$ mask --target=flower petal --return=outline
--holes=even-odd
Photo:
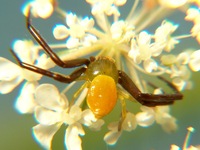
[[[51,149],[51,143],[54,135],[60,127],[63,124],[55,124],[50,126],[46,126],[38,124],[39,125],[37,125],[32,128],[33,130],[33,135],[37,142],[42,145],[45,149]]]
[[[38,82],[26,82],[21,89],[20,95],[19,95],[15,104],[15,108],[21,113],[23,114],[26,113],[33,113],[35,106],[37,105],[35,101],[34,94],[36,88],[38,84],[36,83]]]
[[[194,51],[191,55],[190,58],[189,67],[194,71],[199,71],[200,69],[200,50],[196,50],[198,51]]]
[[[19,76],[20,72],[20,67],[19,67],[15,64],[7,59],[2,57],[0,57],[0,80],[8,81],[12,80],[18,76]]]
[[[1,81],[0,84],[0,93],[2,94],[6,94],[10,92],[17,86],[18,86],[18,85],[23,79],[20,77],[18,77],[10,81]]]
[[[82,111],[80,107],[76,105],[73,105],[70,109],[69,113],[65,114],[65,118],[64,116],[65,120],[65,122],[70,125],[73,124],[81,119]]]
[[[65,136],[65,145],[67,150],[82,150],[81,142],[82,143],[80,136],[79,138],[79,135],[83,135],[85,134],[83,129],[81,125],[82,124],[76,123],[74,124],[69,126],[66,131]]]
[[[15,40],[14,44],[13,45],[13,49],[14,51],[18,56],[21,60],[22,61],[28,63],[33,64],[35,60],[38,56],[38,51],[39,49],[34,47],[34,45],[33,41],[29,40]]]
[[[62,96],[60,94],[58,90],[54,85],[50,84],[43,84],[39,86],[38,86],[35,92],[36,102],[42,106],[48,109],[53,110],[59,111],[63,111],[63,109],[67,107],[67,100]]]
[[[50,110],[40,106],[39,106],[35,108],[35,117],[40,124],[45,125],[51,125],[62,121],[62,113]]]
[[[126,114],[126,117],[123,122],[122,125],[123,130],[129,131],[129,132],[133,130],[137,127],[137,124],[135,115],[129,112]]]
[[[32,13],[35,17],[39,17],[38,16],[44,19],[48,18],[49,17],[50,17],[53,12],[54,8],[53,9],[53,5],[50,0],[36,0],[38,1],[33,1],[31,4],[32,9]]]
[[[143,65],[146,72],[150,73],[154,70],[157,70],[158,65],[156,61],[153,59],[148,59],[144,61]]]
[[[156,106],[155,109],[156,114],[155,116],[156,122],[162,126],[163,130],[165,130],[167,132],[172,132],[176,130],[177,129],[176,118],[175,118],[169,114],[170,108],[169,106]]]
[[[83,125],[84,123],[84,125],[89,127],[89,128],[94,130],[96,131],[100,130],[101,126],[104,124],[104,120],[100,119],[96,119],[94,115],[90,109],[87,109],[83,111],[82,115],[82,119],[81,121]]]
[[[120,136],[121,135],[123,130],[118,131],[120,130],[118,130],[119,122],[113,122],[108,125],[108,129],[111,130],[109,132],[105,134],[104,139],[105,142],[110,145],[114,145],[118,140]]]
[[[70,48],[68,49],[73,48],[74,48],[78,46],[80,43],[79,44],[79,40],[80,39],[71,37],[67,39],[66,44],[67,48]]]
[[[140,126],[146,127],[151,125],[155,121],[155,117],[154,112],[152,109],[153,108],[147,108],[149,107],[142,106],[141,109],[143,112],[140,112],[136,114],[136,118],[137,122]]]
[[[106,134],[104,137],[105,142],[110,145],[114,145],[116,143],[120,136],[122,132],[122,130],[120,131],[116,130],[112,130],[114,131],[111,131],[107,133]]]
[[[163,130],[169,133],[173,132],[173,131],[177,130],[177,127],[176,118],[175,118],[172,116],[168,114],[164,114],[161,116],[163,117],[158,119],[156,118],[157,123],[161,125]]]
[[[53,30],[54,37],[59,40],[67,38],[69,34],[69,32],[66,26],[59,24],[61,25],[56,25]]]

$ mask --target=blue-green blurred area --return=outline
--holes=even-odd
[[[107,128],[104,124],[103,130],[96,132],[86,129],[86,134],[83,138],[83,149],[108,150],[131,150],[135,149],[140,150],[169,150],[172,143],[182,147],[187,130],[185,129],[189,126],[193,126],[196,130],[192,137],[191,142],[192,145],[196,145],[200,144],[200,82],[199,73],[194,73],[192,77],[194,84],[193,90],[184,91],[184,100],[175,103],[171,108],[171,114],[177,118],[178,122],[178,129],[175,133],[168,134],[163,131],[159,125],[155,124],[146,129],[138,126],[136,130],[131,132],[124,132],[120,138],[117,144],[113,146],[107,146],[103,140],[103,137],[107,131]],[[15,101],[21,85],[11,93],[6,95],[0,95],[0,150],[36,150],[41,148],[35,141],[32,135],[31,128],[38,123],[36,123],[32,115],[20,115],[14,107]],[[32,39],[25,27],[25,19],[21,12],[21,5],[27,1],[19,0],[1,0],[0,5],[0,56],[5,57],[13,61],[15,61],[9,52],[9,48],[12,47],[12,42],[16,39]],[[47,41],[54,41],[51,31],[55,23],[63,21],[58,17],[55,16],[47,20],[33,19],[34,24]],[[66,10],[72,11],[77,13],[77,15],[86,16],[90,11],[90,6],[83,1],[79,0],[62,0],[59,5]],[[53,141],[53,149],[60,150],[64,149],[64,138],[65,126],[63,126],[56,135]],[[66,85],[45,78],[44,82],[54,83],[63,88]],[[184,42],[184,45],[179,45],[180,49],[192,44],[196,48],[200,47],[195,43],[188,43]],[[183,26],[179,20],[179,16],[173,15],[175,21]],[[113,116],[116,116],[115,112],[112,112],[110,117],[105,118],[111,120]],[[135,109],[134,105],[139,105],[134,103],[128,103],[133,109]],[[192,25],[184,26],[184,28],[188,30]],[[120,105],[115,108],[120,110]],[[133,110],[134,113],[138,111]],[[124,8],[122,9],[126,10],[128,9]]]

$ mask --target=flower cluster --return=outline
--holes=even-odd
[[[53,37],[61,44],[48,43],[52,49],[63,49],[56,54],[64,61],[90,55],[95,53],[97,57],[100,56],[107,56],[114,59],[118,69],[127,72],[138,88],[143,92],[148,92],[148,83],[140,77],[141,75],[156,76],[166,75],[171,79],[173,84],[181,91],[191,88],[190,76],[192,71],[196,72],[200,70],[200,50],[196,50],[189,46],[179,51],[176,47],[181,41],[194,38],[200,43],[200,13],[198,0],[142,0],[144,1],[135,0],[128,15],[125,19],[121,18],[121,13],[119,8],[126,5],[127,0],[86,0],[87,3],[91,5],[91,12],[92,16],[82,18],[71,12],[66,12],[60,8],[56,0],[35,0],[25,4],[22,10],[26,17],[30,8],[32,17],[49,18],[54,12],[59,15],[66,21],[62,24],[56,24],[52,31]],[[24,80],[24,84],[16,101],[16,108],[21,114],[33,113],[38,124],[33,127],[33,133],[37,142],[47,149],[51,149],[51,142],[55,134],[62,125],[66,125],[65,140],[65,145],[67,149],[82,149],[80,136],[85,134],[82,124],[93,130],[100,130],[105,120],[95,118],[94,114],[86,107],[83,108],[87,94],[87,87],[83,86],[74,93],[73,100],[68,100],[68,91],[77,81],[71,83],[62,91],[51,84],[40,84],[41,75],[22,68],[5,58],[0,57],[0,93],[5,94],[10,92]],[[112,145],[116,143],[123,131],[130,131],[135,130],[137,126],[147,127],[155,123],[160,124],[165,131],[170,132],[177,129],[176,119],[171,115],[169,106],[160,106],[152,107],[140,106],[141,112],[121,112],[125,115],[116,122],[111,122],[108,126],[109,132],[105,135],[104,139],[106,143]],[[56,66],[49,57],[42,50],[41,46],[29,40],[18,40],[14,42],[13,50],[17,55],[21,61],[38,67],[47,70]],[[191,30],[191,33],[175,34],[179,29],[179,24],[164,18],[171,12],[182,10],[185,15],[185,21],[192,21],[194,25]],[[129,94],[119,86],[118,91],[120,100],[134,100]],[[154,23],[160,21],[160,25],[156,28],[154,33],[150,33],[147,29]],[[163,91],[155,88],[155,93]]]

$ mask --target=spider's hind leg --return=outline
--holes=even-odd
[[[179,100],[183,98],[183,95],[178,91],[174,85],[165,79],[161,77],[158,77],[162,80],[168,84],[175,92],[174,94],[159,94],[143,93],[141,92],[130,78],[126,73],[122,71],[118,71],[119,75],[119,81],[118,81],[121,86],[134,97],[137,101],[143,105],[145,105],[151,107],[161,105],[167,105],[172,104],[175,100]]]

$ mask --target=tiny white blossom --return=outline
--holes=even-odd
[[[154,122],[155,121],[159,124],[160,124],[163,129],[167,132],[170,132],[176,130],[177,126],[176,123],[176,119],[169,114],[169,106],[157,106],[153,108],[150,108],[145,106],[141,106],[141,110],[143,111],[136,114],[136,118],[138,125],[145,127],[152,125]]]
[[[196,8],[189,8],[186,13],[186,15],[185,19],[191,21],[193,21],[197,19],[200,15],[200,13],[198,9]]]
[[[64,39],[68,37],[69,33],[69,32],[67,28],[67,27],[61,24],[57,25],[56,25],[53,30],[54,37],[57,39]]]
[[[190,68],[194,71],[199,71],[200,69],[200,50],[196,50],[198,51],[194,51],[190,56],[190,59],[189,64]]]
[[[167,132],[171,132],[176,130],[177,129],[176,118],[175,118],[169,114],[169,106],[156,106],[155,109],[155,119],[158,124],[160,124],[164,131],[165,130]]]
[[[134,40],[134,38],[131,42],[132,46],[131,46],[132,48],[129,53],[129,56],[133,58],[135,63],[136,63],[140,64],[139,63],[144,60],[144,61],[149,59],[151,58],[151,54],[152,54],[150,50],[151,35],[150,35],[146,32],[141,32],[139,35],[138,39]]]
[[[168,53],[169,52],[173,49],[175,45],[179,43],[179,41],[171,36],[175,31],[178,27],[178,25],[175,25],[171,22],[165,20],[165,21],[162,22],[161,26],[156,29],[154,37],[155,37],[155,41],[158,43],[165,43],[165,49]]]
[[[157,70],[157,68],[158,66],[156,61],[152,59],[147,59],[149,60],[144,61],[143,65],[146,72],[152,72],[153,70]]]
[[[92,9],[91,11],[93,15],[101,15],[103,13],[107,14],[108,16],[113,15],[119,16],[120,14],[120,13],[117,8],[116,6],[124,5],[127,2],[125,1],[121,1],[121,2],[117,0],[116,1],[110,0],[96,0],[98,1],[85,0],[92,5]]]
[[[0,57],[0,92],[3,94],[9,93],[10,92],[23,81],[23,77],[20,76],[21,72],[21,68],[15,64],[8,60],[2,57]]]
[[[109,124],[108,128],[110,131],[104,136],[104,140],[105,140],[107,144],[112,145],[114,145],[117,141],[122,133],[123,129],[125,131],[131,132],[130,131],[134,130],[137,126],[135,115],[129,112],[126,115],[126,116],[121,125],[121,128],[119,129],[120,122],[114,122]]]
[[[53,7],[54,3],[53,0],[35,0],[30,2],[24,7],[23,12],[25,16],[27,16],[29,7],[31,7],[31,12],[34,17],[40,17],[44,19],[50,17],[52,14],[54,10],[54,5]]]
[[[19,95],[16,100],[15,107],[19,112],[23,114],[28,113],[33,113],[36,106],[37,106],[37,102],[36,104],[34,94],[36,88],[38,85],[38,83],[36,82],[25,82],[21,90]]]
[[[146,127],[152,125],[154,123],[155,119],[154,117],[155,113],[153,109],[152,108],[144,107],[146,106],[141,106],[141,108],[139,108],[143,111],[136,114],[136,118],[138,125],[143,126],[141,127]]]
[[[30,71],[22,69],[22,68],[8,60],[2,57],[0,59],[0,70],[2,70],[0,74],[0,81],[1,86],[0,86],[2,93],[6,93],[10,92],[24,80],[24,79],[28,81],[36,81],[40,79],[41,77],[41,75],[39,75]],[[14,44],[14,51],[22,61],[30,64],[34,64],[37,58],[38,59],[38,53],[37,49],[33,48],[33,43],[29,41],[16,40]]]

